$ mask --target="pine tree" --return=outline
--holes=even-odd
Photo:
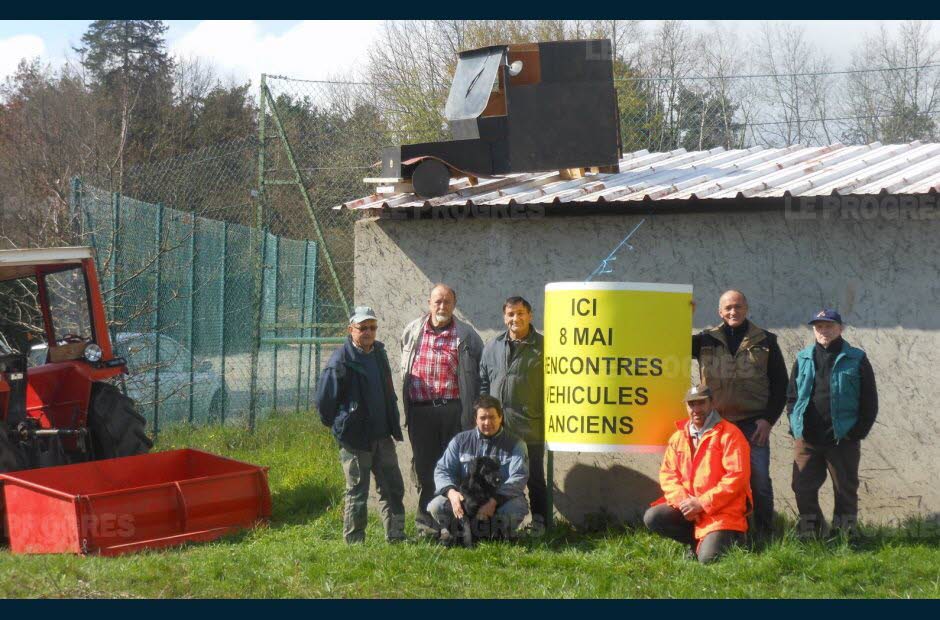
[[[83,46],[75,49],[84,56],[83,64],[98,85],[111,87],[142,83],[149,80],[169,80],[173,62],[166,52],[164,35],[168,27],[160,20],[96,20],[90,24],[82,39]]]
[[[167,54],[164,37],[167,27],[159,20],[96,20],[90,24],[82,39],[83,46],[75,49],[82,55],[82,64],[91,79],[91,85],[101,100],[100,110],[104,124],[119,127],[113,143],[114,155],[110,165],[112,190],[122,192],[125,167],[144,161],[159,148],[163,128],[172,109],[172,77],[173,61]]]

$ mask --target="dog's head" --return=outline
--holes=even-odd
[[[472,472],[473,477],[483,482],[493,489],[497,488],[500,484],[500,464],[494,459],[490,457],[477,457],[474,462]]]

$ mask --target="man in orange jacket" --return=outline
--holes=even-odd
[[[654,502],[644,515],[644,523],[652,531],[690,546],[691,553],[703,564],[714,560],[733,544],[743,542],[747,527],[747,515],[751,504],[749,444],[742,432],[733,424],[722,419],[713,407],[711,391],[706,386],[690,388],[684,399],[690,420],[677,422],[677,431],[670,438],[659,475],[664,497]]]

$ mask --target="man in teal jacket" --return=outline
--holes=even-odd
[[[813,328],[816,342],[798,353],[792,372],[787,394],[787,406],[791,433],[795,439],[792,485],[800,515],[799,532],[821,534],[824,527],[824,519],[817,495],[829,472],[832,478],[835,501],[832,529],[853,532],[857,521],[860,451],[860,443],[869,433],[877,417],[878,401],[873,369],[864,351],[851,346],[842,339],[843,324],[840,314],[834,310],[826,309],[816,314],[809,323]]]

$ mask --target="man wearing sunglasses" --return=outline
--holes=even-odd
[[[376,340],[378,319],[371,307],[357,306],[350,318],[346,343],[334,352],[322,373],[317,388],[316,403],[322,423],[330,427],[339,445],[340,457],[346,483],[344,514],[344,538],[347,543],[364,543],[370,480],[370,471],[375,478],[386,538],[390,543],[404,540],[404,485],[398,462],[394,440],[403,441],[398,409],[391,372],[384,345]]]

